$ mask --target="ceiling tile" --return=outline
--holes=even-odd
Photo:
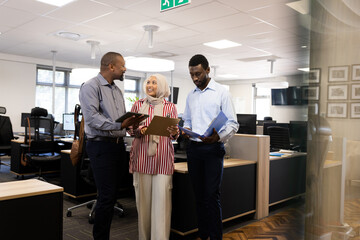
[[[68,4],[63,7],[59,8],[52,12],[46,15],[48,16],[62,20],[70,21],[72,22],[79,23],[103,16],[117,10],[111,7],[91,1],[79,0]]]
[[[68,22],[66,22],[46,17],[39,17],[34,20],[24,24],[17,28],[23,30],[32,31],[35,33],[43,34],[54,33],[65,28],[70,25]]]
[[[167,16],[166,15],[159,17],[159,19],[175,24],[179,26],[185,26],[201,22],[215,19],[233,14],[238,13],[238,11],[234,9],[224,5],[217,2],[210,2],[212,3],[202,5],[197,7],[190,8],[186,10]]]
[[[32,13],[37,15],[41,15],[49,12],[54,10],[58,8],[58,7],[47,4],[37,1],[34,0],[30,1],[21,1],[21,2],[17,0],[8,0],[10,1],[5,1],[4,6],[23,11]]]
[[[257,23],[260,21],[256,19],[247,14],[241,13],[236,13],[238,14],[229,15],[219,18],[195,24],[188,25],[187,28],[203,32],[208,32],[210,28],[212,32],[213,31],[228,29],[242,26]]]
[[[136,24],[142,22],[144,22],[150,19],[149,17],[139,15],[134,18],[134,13],[132,12],[127,11],[123,10],[118,10],[113,12],[102,17],[97,18],[86,22],[85,24],[89,26],[96,27],[102,29],[111,30]],[[129,19],[133,19],[130,22]]]
[[[12,27],[16,27],[21,25],[36,18],[37,16],[34,14],[23,11],[10,8],[4,6],[0,6],[0,23],[5,26]]]

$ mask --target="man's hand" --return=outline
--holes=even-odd
[[[134,115],[126,119],[122,122],[121,129],[128,128],[129,128],[131,125],[134,130],[137,128],[138,128],[140,122],[144,120],[145,119],[145,115],[137,116],[137,117]]]
[[[215,129],[214,127],[213,130],[213,134],[211,136],[207,137],[200,137],[201,140],[205,143],[213,143],[218,142],[220,138],[216,130]]]
[[[182,135],[184,139],[189,139],[189,135],[188,135],[183,131],[181,131],[181,135]],[[192,130],[189,128],[185,127],[185,129]]]

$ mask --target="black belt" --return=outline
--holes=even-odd
[[[193,141],[191,139],[190,143],[196,145],[208,145],[209,143],[194,141]]]
[[[99,136],[97,137],[88,139],[88,141],[95,141],[110,142],[120,144],[120,143],[124,143],[123,137],[105,137]]]

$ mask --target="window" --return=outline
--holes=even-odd
[[[254,87],[255,92],[254,97],[254,102],[255,112],[257,115],[257,119],[260,120],[264,119],[265,116],[270,116],[270,102],[271,88],[258,88]]]
[[[37,68],[36,95],[36,106],[44,108],[48,110],[48,112],[53,114],[55,121],[62,122],[62,114],[74,112],[74,108],[76,104],[79,104],[79,92],[81,84],[97,75],[100,71],[98,69],[84,68],[76,69],[56,68],[55,77],[55,112],[52,113],[52,86],[53,72],[51,66],[47,66],[39,65]],[[139,96],[139,86],[140,78],[136,77],[127,76],[124,80],[124,86],[125,94],[124,92],[126,110],[130,112],[133,102],[128,99],[129,98],[132,100]]]
[[[35,105],[43,108],[47,109],[49,113],[53,114],[55,121],[62,122],[62,114],[68,112],[73,112],[75,104],[79,102],[78,98],[79,90],[81,84],[77,79],[72,78],[71,73],[71,69],[63,68],[56,68],[55,77],[55,113],[52,112],[52,99],[53,91],[52,87],[53,73],[52,67],[48,66],[38,65],[37,68],[36,93],[36,98]]]
[[[125,76],[124,83],[124,90],[125,106],[127,111],[130,111],[132,106],[135,101],[139,96],[139,92],[140,78],[136,77],[129,76]]]

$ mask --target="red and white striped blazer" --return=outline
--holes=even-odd
[[[136,172],[147,174],[161,174],[168,175],[173,174],[174,170],[174,150],[170,135],[169,133],[169,137],[160,136],[156,154],[153,156],[148,156],[147,153],[149,141],[149,135],[140,135],[139,132],[142,127],[149,125],[154,115],[154,106],[150,105],[148,113],[149,116],[143,124],[137,129],[132,132],[135,136],[131,149],[130,154],[130,159],[129,170],[131,173]],[[169,102],[164,99],[162,105],[163,103],[163,114],[162,116],[174,118],[178,117],[177,113],[177,109],[173,103]],[[132,107],[131,112],[139,112],[143,103],[144,103],[145,99],[140,99],[134,103]]]

